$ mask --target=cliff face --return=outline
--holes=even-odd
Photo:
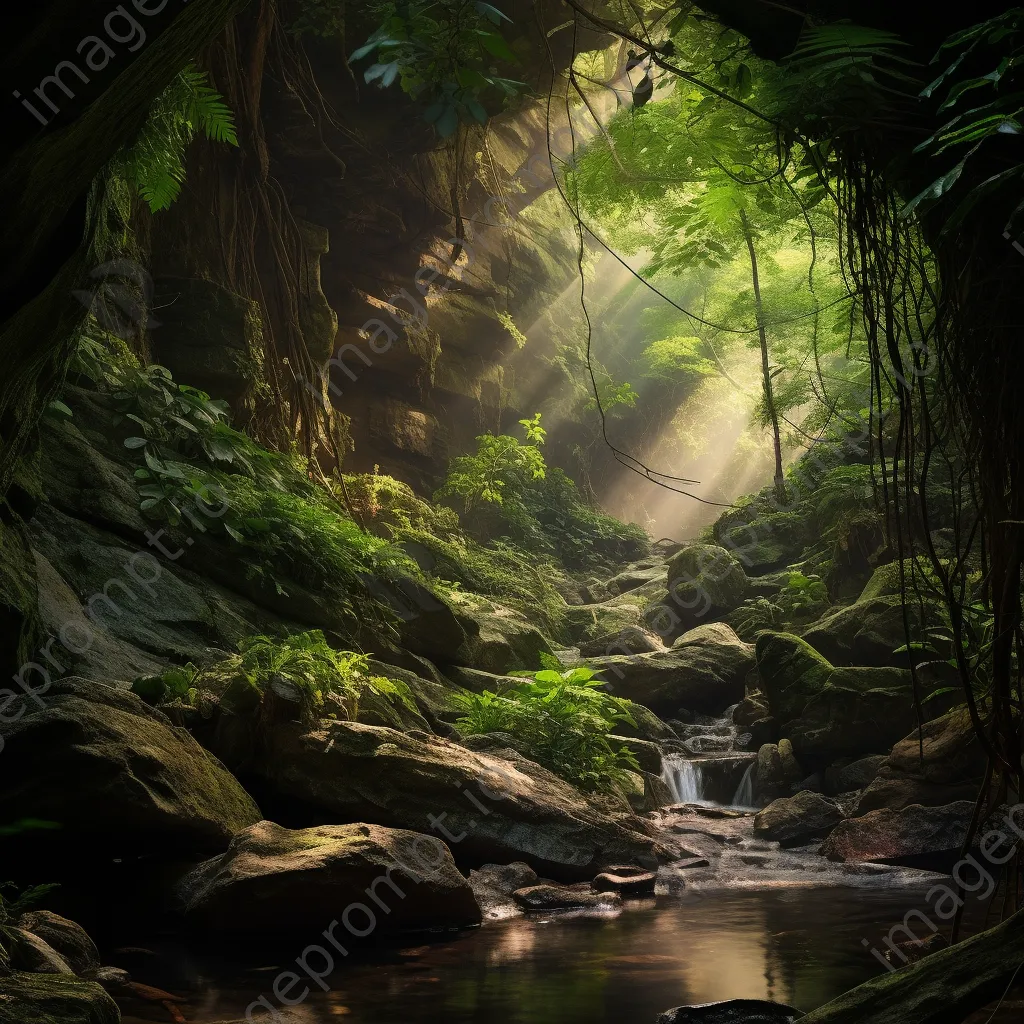
[[[557,153],[568,150],[564,119],[545,105],[552,69],[564,67],[571,47],[555,33],[545,45],[530,4],[511,4],[513,44],[524,55],[521,70],[530,87],[509,111],[442,143],[397,86],[385,91],[358,82],[337,43],[305,41],[308,64],[297,70],[279,25],[269,33],[262,63],[250,56],[259,42],[259,11],[249,9],[204,56],[204,64],[239,119],[239,150],[197,141],[190,152],[187,188],[171,210],[135,215],[154,280],[159,327],[149,332],[153,356],[171,367],[177,378],[237,402],[252,389],[251,368],[261,344],[277,352],[278,395],[292,387],[301,400],[323,401],[322,371],[327,371],[327,399],[347,421],[346,470],[382,470],[429,492],[443,474],[451,454],[466,451],[477,434],[513,423],[547,396],[522,392],[551,354],[543,339],[528,352],[519,353],[524,328],[557,299],[577,272],[575,236],[551,195],[550,138]],[[261,75],[254,94],[251,75],[241,81],[233,56]],[[605,46],[609,40],[594,36],[576,45]],[[289,334],[302,338],[298,353]]]

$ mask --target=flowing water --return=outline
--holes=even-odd
[[[677,730],[681,735],[679,741],[666,744],[669,753],[664,754],[662,777],[677,803],[744,808],[753,807],[753,783],[756,754],[743,749],[749,741],[749,735],[742,735],[732,721],[734,708],[728,708],[722,717],[696,715],[694,722]]]
[[[366,944],[320,987],[300,983],[286,990],[292,996],[309,993],[283,1017],[254,1010],[251,1020],[300,1024],[441,1024],[653,1024],[659,1013],[672,1006],[739,998],[773,999],[807,1011],[886,969],[871,952],[911,908],[926,906],[923,894],[939,877],[920,871],[874,864],[848,865],[829,863],[812,848],[788,850],[753,836],[753,756],[731,722],[731,709],[723,718],[697,718],[665,760],[664,778],[679,805],[656,812],[651,820],[692,855],[660,871],[656,896],[600,911],[529,914],[433,941],[411,936],[404,945]],[[262,960],[228,948],[199,956],[159,943],[135,977],[175,994],[189,1023],[240,1022],[261,995],[279,1012],[282,1008],[272,993],[276,976],[296,965],[285,959]],[[126,1005],[125,1024],[166,1020],[163,1007]],[[300,956],[304,942],[290,956]]]

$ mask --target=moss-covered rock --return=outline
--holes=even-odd
[[[912,639],[921,639],[924,627],[943,623],[946,617],[936,601],[926,601],[923,616],[918,602],[911,602],[904,606],[899,596],[872,596],[832,612],[802,631],[804,639],[834,664],[865,666],[909,666],[908,654],[895,652],[908,643],[904,616],[909,622]]]
[[[20,715],[17,706],[7,707],[5,716],[17,719],[0,724],[5,770],[20,783],[0,791],[0,819],[7,821],[32,818],[59,822],[62,847],[82,849],[92,856],[164,855],[221,851],[235,833],[262,818],[256,804],[224,767],[189,735],[131,693],[80,679],[57,680],[38,701],[25,698]],[[16,856],[12,839],[7,854]]]
[[[275,729],[253,766],[278,798],[297,800],[328,815],[416,831],[435,831],[447,840],[458,862],[525,860],[548,877],[585,880],[606,863],[652,862],[667,853],[659,842],[645,832],[649,826],[640,819],[616,820],[600,810],[584,794],[535,763],[504,749],[500,758],[437,738],[427,742],[387,728],[331,720],[309,730],[297,725]],[[467,796],[471,794],[490,812],[485,814]]]
[[[785,724],[798,718],[807,702],[824,689],[833,670],[833,665],[811,647],[807,642],[792,634],[766,632],[758,636],[755,646],[757,666],[762,690],[767,698],[772,715]]]
[[[566,612],[566,638],[572,644],[588,643],[603,637],[620,637],[627,638],[635,632],[644,630],[642,615],[642,604],[629,593],[603,602],[569,607]]]
[[[690,544],[679,550],[668,563],[667,589],[659,589],[657,583],[650,583],[634,593],[649,595],[643,614],[644,625],[668,646],[688,630],[702,624],[723,619],[749,596],[749,583],[739,562],[725,549],[712,544]]]
[[[461,618],[467,625],[467,641],[460,646],[448,649],[448,654],[443,660],[497,674],[503,674],[516,669],[531,670],[541,668],[541,654],[552,654],[551,644],[523,615],[508,608],[466,595],[457,595],[457,608]]]
[[[261,944],[321,933],[331,915],[338,917],[353,903],[369,907],[378,932],[391,933],[442,927],[462,927],[480,923],[480,912],[468,883],[459,872],[446,845],[435,836],[365,824],[331,825],[291,831],[267,820],[240,831],[224,854],[196,866],[176,887],[187,924],[205,934],[232,935],[248,943]],[[359,927],[365,928],[369,919],[360,916]],[[385,904],[378,912],[373,905],[380,899]]]
[[[70,975],[15,973],[0,976],[0,1024],[120,1024],[120,1014],[115,1003],[99,984]]]
[[[608,681],[613,692],[660,713],[673,714],[681,708],[716,714],[743,699],[745,677],[755,663],[751,646],[742,642],[730,628],[721,623],[709,623],[685,633],[670,650],[638,655],[616,655],[595,659],[593,663]]]
[[[805,704],[798,719],[785,726],[797,755],[813,767],[820,767],[837,758],[886,753],[917,721],[910,670],[878,667],[835,668],[829,675],[825,686]]]

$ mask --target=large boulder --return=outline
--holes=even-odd
[[[805,767],[820,769],[839,758],[886,753],[917,721],[911,671],[893,667],[835,667],[804,640],[791,634],[765,632],[757,637],[756,647],[758,671],[769,709]]]
[[[72,678],[55,682],[40,699],[41,707],[27,700],[24,713],[14,721],[0,722],[5,776],[18,782],[0,790],[0,820],[41,819],[59,823],[61,849],[83,850],[94,856],[155,855],[210,853],[225,850],[235,832],[262,819],[258,807],[233,776],[185,730],[173,727],[168,719],[131,693],[95,682]],[[7,841],[9,855],[14,839]]]
[[[540,655],[552,653],[551,645],[545,637],[519,613],[505,607],[480,600],[471,600],[459,606],[460,615],[467,626],[467,641],[460,647],[448,647],[447,653],[437,652],[438,659],[501,675],[516,670],[533,670],[541,668]]]
[[[791,797],[776,799],[754,817],[754,834],[757,838],[778,842],[783,846],[803,845],[825,837],[843,818],[842,812],[836,803],[817,793],[804,790]]]
[[[835,669],[829,676],[825,687],[804,706],[799,718],[785,727],[799,757],[814,766],[822,767],[833,759],[886,753],[917,721],[910,670],[890,667],[852,667]]]
[[[761,688],[767,699],[771,713],[784,725],[799,717],[808,701],[817,696],[826,686],[833,669],[833,665],[801,639],[792,634],[765,632],[758,636],[755,646],[756,660]]]
[[[434,836],[364,824],[330,825],[291,831],[266,820],[238,833],[225,853],[199,865],[181,880],[176,890],[188,925],[206,935],[230,935],[255,943],[307,936],[320,932],[331,916],[348,924],[346,911],[355,906],[360,931],[372,921],[375,934],[479,924],[481,915],[471,889],[459,872],[446,845]]]
[[[565,636],[573,644],[592,644],[601,638],[608,637],[609,653],[615,653],[615,645],[621,640],[632,653],[631,637],[645,634],[642,612],[644,602],[632,593],[596,603],[570,607],[566,612]]]
[[[916,804],[896,810],[884,808],[841,822],[828,837],[820,851],[830,859],[849,862],[879,862],[948,871],[960,855],[974,810],[974,801],[963,800],[937,807],[926,807]]]
[[[15,973],[0,975],[0,1024],[120,1024],[120,1014],[115,1003],[99,984],[64,974]]]
[[[986,767],[985,755],[967,709],[958,709],[925,724],[921,730],[916,729],[895,745],[863,793],[857,808],[858,815],[882,808],[897,810],[913,804],[933,806],[975,799]]]
[[[892,666],[909,667],[908,653],[894,653],[907,644],[906,614],[913,639],[920,639],[924,627],[942,624],[946,617],[937,602],[928,598],[921,603],[910,601],[905,607],[900,597],[878,593],[882,585],[874,586],[870,580],[866,589],[872,596],[863,596],[851,605],[833,611],[802,631],[803,638],[834,665],[857,666]]]
[[[727,549],[711,544],[691,544],[678,551],[668,562],[667,584],[668,596],[662,604],[678,621],[669,633],[658,632],[668,641],[700,624],[718,620],[739,606],[748,595],[748,579],[740,563]]]
[[[885,755],[871,755],[851,761],[844,758],[828,768],[824,777],[826,792],[832,795],[848,793],[865,789],[873,782],[886,759]]]
[[[261,773],[276,795],[336,817],[425,832],[433,831],[448,842],[457,861],[525,861],[553,878],[587,878],[611,861],[652,864],[668,852],[646,832],[649,824],[638,818],[613,819],[568,783],[511,750],[503,750],[501,758],[437,738],[420,740],[388,728],[341,721],[326,721],[308,730],[293,724],[275,729],[251,769]]]
[[[613,692],[660,713],[674,713],[681,707],[700,712],[719,713],[743,699],[746,676],[754,664],[753,646],[744,643],[729,627],[721,623],[708,623],[691,630],[675,641],[671,650],[635,656],[615,656],[596,659],[593,663],[610,683]]]

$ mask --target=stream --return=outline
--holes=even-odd
[[[286,1019],[304,1024],[327,1024],[343,1018],[352,1024],[609,1024],[653,1024],[658,1014],[671,1006],[741,997],[774,999],[807,1011],[883,970],[860,941],[867,936],[874,943],[913,906],[923,904],[924,887],[850,889],[772,886],[759,889],[698,891],[630,903],[617,915],[538,915],[487,926],[435,944],[412,938],[406,946],[379,947],[333,976],[328,993],[317,989]],[[143,980],[187,997],[186,1018],[199,1024],[240,1019],[253,999],[267,991],[283,963],[261,962],[257,971],[233,967],[224,958],[200,960],[170,949],[160,961],[161,971]],[[164,1009],[125,1006],[125,1023],[168,1020]],[[255,1021],[273,1019],[257,1012]]]
[[[660,1012],[677,1005],[740,998],[769,999],[808,1011],[883,970],[861,939],[875,945],[912,907],[924,905],[924,893],[939,877],[926,872],[877,864],[830,864],[813,847],[787,849],[753,837],[752,776],[755,755],[743,751],[729,712],[721,718],[697,718],[665,761],[663,777],[679,804],[654,812],[655,823],[682,841],[695,857],[661,869],[656,897],[626,901],[620,909],[532,913],[443,938],[410,936],[403,945],[369,942],[329,979],[329,991],[315,988],[282,1019],[297,1024],[327,1024],[343,1018],[352,1024],[621,1024],[625,1021],[653,1024]],[[175,994],[186,1020],[198,1024],[240,1021],[256,998],[271,991],[274,978],[289,962],[221,949],[201,954],[156,941],[131,972],[139,980]],[[168,1020],[165,1008],[141,1003],[124,1005],[126,1024]],[[252,1020],[274,1020],[258,1009]]]

